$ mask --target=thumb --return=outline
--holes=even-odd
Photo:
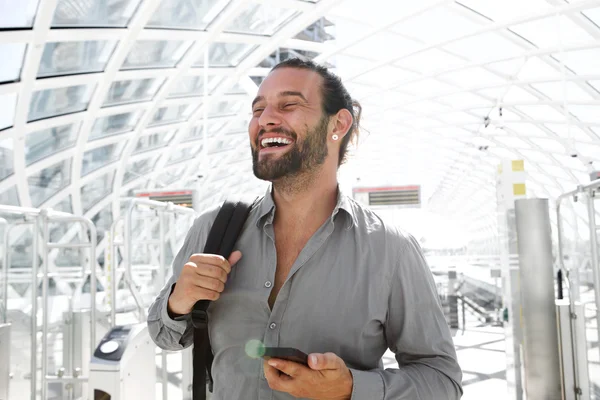
[[[232,252],[228,260],[229,264],[232,266],[233,266],[241,259],[242,255],[243,254],[239,251],[236,251]]]
[[[332,353],[327,353],[323,354],[317,353],[313,353],[309,355],[309,360],[308,362],[311,369],[316,370],[333,370],[341,368],[345,363],[336,355]]]

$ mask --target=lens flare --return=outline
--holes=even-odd
[[[248,341],[245,346],[245,351],[248,356],[252,358],[259,358],[263,356],[265,352],[265,345],[259,340],[253,339],[249,341]]]

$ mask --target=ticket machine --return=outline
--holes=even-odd
[[[91,359],[90,365],[89,390],[89,399],[98,400],[118,400],[135,399],[154,400],[156,396],[156,347],[150,337],[145,323],[132,325],[116,326],[109,331],[99,343]]]

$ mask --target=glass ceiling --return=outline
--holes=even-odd
[[[600,167],[600,1],[568,0],[482,0],[393,2],[388,0],[162,0],[153,2],[141,0],[0,0],[0,193],[0,203],[36,207],[60,207],[68,201],[71,211],[96,219],[112,210],[114,220],[120,213],[119,204],[113,200],[141,187],[195,187],[198,174],[205,175],[199,187],[206,206],[231,193],[262,193],[265,185],[253,178],[246,134],[251,101],[258,84],[277,60],[298,55],[331,65],[363,107],[363,133],[349,163],[341,168],[340,178],[343,186],[421,184],[428,211],[465,220],[475,234],[495,230],[495,168],[502,158],[525,159],[529,195],[553,198],[589,180],[589,172]],[[583,225],[572,223],[574,233]]]

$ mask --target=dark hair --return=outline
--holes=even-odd
[[[290,58],[274,66],[272,70],[283,68],[293,68],[310,70],[319,74],[323,78],[323,83],[321,88],[323,112],[329,117],[334,115],[342,109],[346,109],[351,113],[353,120],[352,126],[343,138],[340,146],[338,166],[346,161],[347,148],[350,141],[358,137],[359,131],[359,125],[362,109],[359,103],[351,98],[350,94],[344,86],[340,78],[331,72],[325,67],[317,64],[309,60],[304,60],[297,58]]]

